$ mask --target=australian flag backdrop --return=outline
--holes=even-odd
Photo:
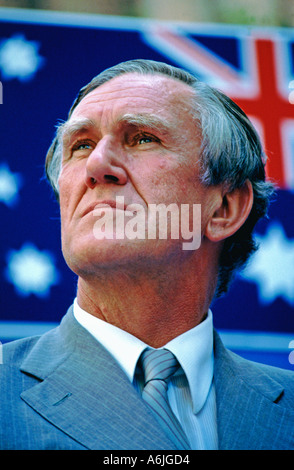
[[[215,302],[212,306],[215,327],[219,330],[226,345],[243,356],[258,361],[294,370],[294,112],[294,29],[210,24],[199,24],[160,22],[140,19],[0,8],[0,260],[0,343],[34,334],[39,334],[59,323],[76,294],[76,278],[67,267],[61,254],[59,208],[44,177],[44,159],[59,120],[66,119],[67,113],[78,90],[100,71],[121,61],[136,58],[154,59],[185,68],[226,93],[244,109],[258,129],[268,156],[267,173],[278,185],[277,196],[271,206],[268,219],[260,222],[254,233],[261,246],[244,271],[238,275],[228,295]]]

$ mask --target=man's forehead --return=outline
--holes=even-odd
[[[174,126],[181,127],[186,117],[190,120],[193,110],[192,98],[194,94],[193,88],[183,82],[161,74],[151,74],[127,73],[115,77],[94,89],[84,97],[73,111],[69,119],[62,127],[63,137],[70,138],[73,134],[100,126],[101,121],[110,123],[131,125],[141,128],[146,127],[167,134]]]
[[[126,73],[115,77],[100,85],[84,96],[73,112],[73,115],[79,107],[84,107],[88,104],[116,100],[128,99],[128,97],[137,99],[147,103],[148,99],[156,101],[160,98],[160,102],[167,100],[170,102],[174,102],[188,99],[194,94],[194,90],[187,84],[171,77],[161,74],[150,74]]]
[[[190,89],[191,87],[183,82],[177,79],[167,75],[160,73],[149,73],[127,72],[116,76],[108,80],[104,83],[95,89],[103,92],[107,87],[118,86],[124,86],[128,87],[128,85],[132,86],[143,87],[149,87],[155,90],[157,86],[162,86],[168,88],[186,88]]]

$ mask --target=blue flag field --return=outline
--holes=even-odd
[[[159,22],[140,19],[0,8],[0,221],[0,342],[4,342],[45,331],[58,323],[75,297],[76,289],[76,277],[66,266],[61,253],[59,207],[44,176],[44,160],[59,120],[64,120],[78,90],[102,70],[125,60],[141,58],[163,61],[185,68],[203,80],[225,92],[244,109],[258,129],[268,156],[267,173],[278,185],[277,195],[271,206],[268,219],[261,221],[256,228],[255,236],[260,243],[260,248],[243,272],[239,273],[228,294],[213,304],[214,325],[220,332],[227,346],[248,358],[294,370],[294,95],[294,29],[255,27],[214,24],[200,24]]]

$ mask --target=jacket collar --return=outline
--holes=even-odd
[[[110,449],[114,450],[125,449],[174,449],[173,445],[159,428],[156,421],[123,372],[109,353],[83,328],[76,322],[71,307],[59,327],[40,338],[21,366],[22,371],[34,376],[39,381],[36,385],[22,393],[21,398],[47,420],[84,446],[89,449]]]
[[[47,333],[39,339],[22,364],[21,370],[36,378],[36,385],[22,393],[21,397],[43,417],[88,449],[131,450],[147,450],[174,449],[173,445],[161,431],[152,415],[112,356],[83,328],[76,322],[71,307],[59,327]],[[219,445],[219,449],[266,449],[275,447],[293,448],[294,413],[276,403],[283,394],[283,387],[263,371],[263,367],[257,367],[228,351],[223,345],[216,331],[214,335],[215,353],[215,362],[214,377],[215,384]]]
[[[246,450],[293,448],[294,411],[279,405],[278,403],[284,392],[284,387],[268,375],[266,366],[254,364],[232,353],[225,348],[215,331],[215,365],[214,376],[216,396],[219,448],[229,450],[239,449]]]

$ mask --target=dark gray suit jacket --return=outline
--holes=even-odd
[[[0,367],[0,450],[14,449],[33,450],[53,449],[155,450],[174,449],[173,445],[160,429],[150,412],[112,356],[76,321],[70,308],[59,327],[40,337],[29,338],[6,344],[3,348],[3,363]],[[247,361],[226,350],[215,331],[215,367],[214,378],[216,390],[219,449],[294,449],[294,373]]]

